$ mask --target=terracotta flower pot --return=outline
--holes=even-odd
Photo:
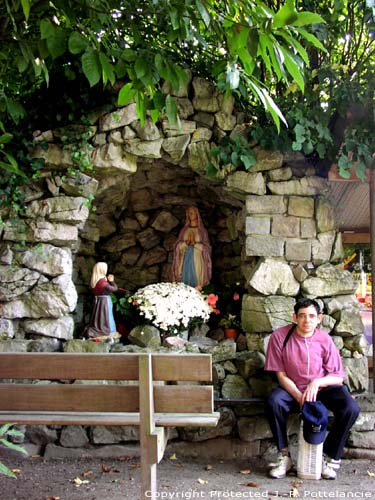
[[[238,330],[234,328],[225,328],[224,331],[225,338],[230,339],[232,339],[236,340],[238,335]]]

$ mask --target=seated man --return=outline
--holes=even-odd
[[[324,443],[324,459],[322,473],[323,479],[336,479],[336,472],[340,467],[342,453],[350,430],[361,409],[343,384],[344,372],[341,357],[330,335],[316,328],[323,317],[318,302],[310,299],[300,299],[294,307],[293,321],[297,324],[276,329],[271,336],[267,350],[265,369],[276,372],[279,385],[271,393],[266,402],[266,413],[279,453],[277,463],[270,471],[270,476],[274,478],[282,478],[294,467],[288,450],[287,431],[287,419],[290,412],[299,410],[305,401],[321,401],[334,415],[333,425]]]

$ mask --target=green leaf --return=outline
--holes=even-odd
[[[255,60],[250,54],[247,48],[239,48],[238,51],[238,55],[244,67],[244,68],[248,75],[252,75],[252,74],[254,70],[256,61]]]
[[[321,50],[326,53],[327,53],[327,50],[326,49],[318,39],[312,34],[301,28],[297,28],[297,30],[300,34],[302,36],[311,44],[317,48]]]
[[[274,28],[281,28],[287,25],[293,24],[297,19],[297,13],[295,9],[294,0],[286,0],[285,4],[281,8],[276,14],[272,23]]]
[[[28,20],[30,12],[30,4],[29,0],[21,0],[21,3],[23,11],[26,21]]]
[[[84,52],[88,45],[88,43],[87,39],[82,36],[81,34],[77,32],[73,32],[70,36],[68,41],[68,45],[69,51],[73,54],[78,54],[82,52]]]
[[[247,170],[248,170],[256,163],[256,159],[255,155],[241,155],[240,158],[244,165],[246,169]]]
[[[23,438],[24,436],[24,432],[21,431],[16,429],[10,429],[6,432],[7,436],[10,436],[19,438]]]
[[[19,170],[18,166],[16,167],[9,163],[6,163],[0,160],[0,169],[6,170],[7,171],[13,174],[15,174],[26,179],[28,177],[20,170]]]
[[[210,151],[210,155],[214,157],[218,156],[220,154],[221,150],[218,146],[213,146]]]
[[[143,92],[137,90],[136,95],[136,113],[140,120],[141,126],[143,126],[145,122],[146,115],[145,96]]]
[[[300,44],[298,40],[297,40],[291,36],[285,33],[279,33],[279,35],[285,39],[288,43],[288,44],[294,48],[297,53],[301,56],[304,62],[307,67],[310,65],[309,57],[304,47]]]
[[[4,475],[9,477],[16,478],[16,475],[7,467],[2,463],[0,461],[0,474]]]
[[[257,54],[259,41],[259,34],[257,29],[253,28],[249,30],[247,41],[247,51],[248,49],[250,55],[255,59]]]
[[[302,143],[295,141],[293,141],[292,146],[292,150],[295,151],[301,151],[302,149]]]
[[[118,105],[123,106],[124,106],[134,101],[135,96],[136,92],[133,86],[133,82],[129,82],[123,86],[120,90],[118,96]]]
[[[366,173],[366,166],[364,162],[360,160],[358,160],[356,164],[356,173],[357,177],[361,179],[362,181],[366,181],[367,178]]]
[[[206,174],[209,178],[214,179],[216,178],[218,173],[218,169],[211,163],[209,163],[206,167]]]
[[[155,56],[154,60],[156,68],[160,75],[164,80],[168,80],[169,76],[168,74],[167,65],[165,64],[165,60],[163,56],[158,52]]]
[[[326,149],[325,147],[322,143],[318,143],[316,146],[316,150],[318,154],[321,159],[325,158]]]
[[[101,77],[101,68],[97,52],[92,49],[93,48],[88,48],[84,53],[81,58],[83,71],[90,84],[91,88],[95,85],[100,81]]]
[[[325,20],[319,15],[315,13],[311,12],[306,12],[305,11],[297,13],[297,19],[291,23],[294,26],[302,26],[320,23],[325,23]]]
[[[0,443],[1,443],[8,448],[21,453],[28,455],[28,453],[25,449],[25,448],[19,445],[13,443],[5,439],[0,439]]]
[[[178,91],[180,87],[180,79],[176,70],[176,65],[174,64],[169,64],[169,81],[171,82],[172,86],[172,88],[176,91]]]
[[[303,93],[304,91],[304,86],[305,84],[303,76],[301,72],[301,65],[296,62],[296,56],[293,56],[288,50],[281,46],[281,50],[284,56],[284,63],[288,71],[293,78]]]
[[[11,133],[5,133],[0,136],[0,144],[6,144],[10,142],[12,140],[13,136]]]
[[[201,1],[202,0],[196,0],[196,5],[201,16],[206,27],[207,29],[210,25],[210,21],[211,22],[210,16],[204,5]]]
[[[262,89],[266,103],[266,110],[269,111],[272,117],[278,131],[279,134],[280,132],[280,119],[284,124],[287,128],[288,125],[286,120],[278,106],[277,106],[275,102],[266,90],[267,89]]]
[[[50,36],[48,36],[46,40],[48,49],[51,55],[54,59],[64,54],[66,49],[66,41],[67,35],[66,31],[58,27],[54,27],[54,33]]]
[[[179,85],[186,86],[189,80],[189,76],[185,70],[178,65],[176,64],[174,64],[174,70],[179,80]]]
[[[172,25],[173,30],[178,30],[179,26],[179,19],[180,17],[178,12],[175,8],[171,8],[169,11],[169,13]]]
[[[121,60],[117,60],[115,66],[115,71],[117,79],[123,79],[127,73],[127,66],[126,62],[120,59]]]
[[[20,119],[24,117],[26,115],[26,111],[20,102],[15,100],[11,98],[7,98],[6,101],[6,105],[7,111],[15,123],[18,123]]]
[[[280,50],[280,45],[275,37],[270,37],[263,35],[260,38],[260,44],[263,48],[262,53],[266,55],[267,61],[267,68],[271,75],[275,73],[279,81],[283,79],[287,75],[284,75],[285,72],[283,66],[284,57]]]
[[[38,48],[39,58],[41,59],[45,59],[50,55],[49,52],[45,38],[44,40],[40,39],[38,42]],[[22,52],[24,53],[23,50]],[[33,58],[34,60],[34,57]]]
[[[294,128],[294,130],[296,137],[297,142],[303,142],[304,140],[305,129],[301,124],[297,124]]]
[[[313,145],[311,141],[308,141],[304,143],[303,148],[305,154],[308,155],[312,153],[314,149]]]
[[[166,98],[166,111],[169,122],[173,125],[175,125],[178,121],[178,115],[176,102],[174,98],[169,95]]]
[[[160,110],[158,109],[153,109],[149,110],[150,115],[153,122],[154,123],[156,123],[158,120],[160,116]]]
[[[237,152],[235,151],[234,150],[231,154],[230,159],[231,157],[231,163],[233,163],[235,165],[239,164],[238,163],[239,156]]]
[[[122,59],[128,62],[134,62],[137,58],[137,52],[131,49],[125,49],[121,54],[121,59]]]
[[[344,178],[349,179],[351,175],[350,171],[352,163],[351,162],[346,155],[341,155],[338,161],[339,172],[340,176]]]
[[[287,127],[287,123],[283,115],[278,107],[266,90],[257,85],[251,78],[248,81],[250,88],[252,92],[262,103],[265,109],[270,112],[271,115],[278,131],[280,134],[280,118]]]
[[[260,34],[259,41],[258,53],[262,58],[265,65],[269,73],[272,74],[272,68],[271,61],[269,57],[270,49],[273,53],[273,48],[269,46],[269,37],[266,35]]]
[[[106,54],[102,53],[104,52],[99,52],[99,61],[101,65],[102,71],[102,76],[104,85],[106,85],[108,81],[113,85],[114,85],[116,80],[113,66],[110,61]]]
[[[27,60],[22,56],[20,55],[17,59],[17,67],[19,72],[22,73],[28,68],[29,64],[28,60]]]
[[[154,93],[152,101],[153,103],[154,108],[160,111],[164,108],[165,104],[166,96],[162,91],[159,90]]]
[[[5,423],[7,424],[3,424],[0,428],[0,436],[1,436],[5,435],[12,426],[17,425],[14,423]],[[4,130],[2,125],[0,121],[1,129]]]
[[[142,79],[147,73],[149,69],[149,65],[146,60],[142,58],[138,58],[135,62],[134,68],[138,79]]]
[[[41,40],[42,39],[46,39],[53,36],[54,34],[54,27],[51,22],[51,21],[44,19],[42,19],[40,23]]]

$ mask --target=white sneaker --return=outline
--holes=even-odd
[[[325,479],[331,480],[335,480],[337,476],[337,472],[339,469],[341,464],[341,460],[336,460],[326,456],[324,456],[323,459],[322,474],[322,478]]]
[[[284,478],[289,471],[293,468],[293,463],[291,458],[292,457],[279,454],[276,462],[269,472],[270,477],[277,479],[279,479]]]

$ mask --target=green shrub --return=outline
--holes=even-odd
[[[4,446],[10,449],[17,451],[21,453],[27,454],[27,451],[23,447],[16,444],[8,440],[8,436],[13,437],[21,438],[24,436],[23,432],[16,429],[12,428],[15,424],[11,423],[7,423],[0,427],[0,443]],[[0,474],[2,474],[11,477],[16,478],[16,476],[7,466],[0,462]]]

